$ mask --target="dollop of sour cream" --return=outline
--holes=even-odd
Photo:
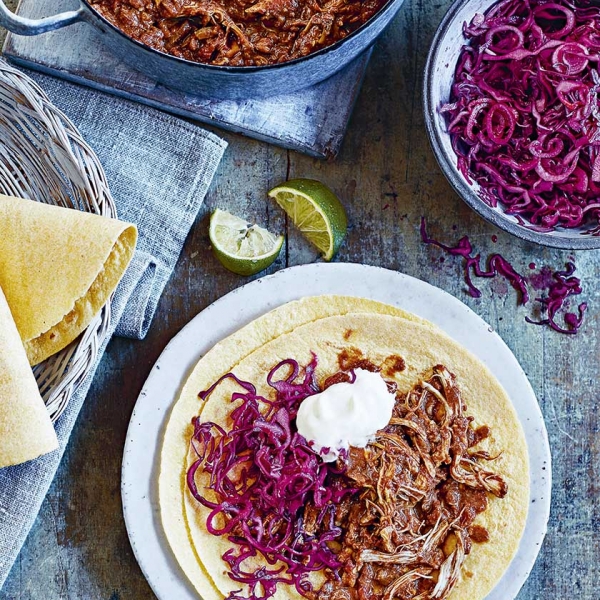
[[[396,396],[388,391],[386,383],[380,374],[360,369],[355,369],[355,382],[341,382],[332,385],[320,393],[307,397],[300,405],[296,420],[298,431],[325,462],[331,462],[337,459],[341,450],[348,450],[350,446],[363,448],[372,440],[375,433],[387,425],[391,418]]]

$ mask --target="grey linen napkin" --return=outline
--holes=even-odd
[[[0,589],[3,584],[33,524],[59,464],[69,437],[107,344],[113,334],[139,338],[146,334],[160,296],[173,269],[190,228],[194,221],[226,146],[222,139],[198,127],[155,110],[95,92],[42,75],[31,75],[77,126],[104,166],[117,207],[120,218],[137,224],[139,231],[138,245],[134,258],[113,299],[111,329],[99,352],[98,360],[56,424],[60,447],[57,451],[25,464],[0,470]]]

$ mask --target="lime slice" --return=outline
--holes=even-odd
[[[215,255],[226,268],[237,274],[246,276],[255,274],[265,269],[273,263],[279,254],[284,240],[284,236],[276,236],[265,229],[256,225],[252,225],[245,220],[222,210],[218,209],[211,214],[209,235]]]
[[[333,192],[322,183],[318,181],[309,179],[292,179],[270,190],[267,194],[276,201],[310,242],[314,244],[322,253],[325,260],[330,261],[339,248],[346,234],[347,226],[347,216],[343,206]]]

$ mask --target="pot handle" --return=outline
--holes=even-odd
[[[19,35],[30,36],[36,35],[55,30],[73,23],[83,20],[83,6],[76,10],[69,11],[41,19],[30,19],[19,16],[10,11],[6,6],[3,0],[0,0],[0,26],[4,27],[11,32]]]

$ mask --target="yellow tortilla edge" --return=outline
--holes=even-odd
[[[96,277],[85,295],[76,300],[70,312],[65,315],[61,321],[35,338],[23,341],[30,365],[35,365],[65,348],[83,332],[106,303],[122,278],[133,256],[137,239],[137,228],[133,225],[126,225],[109,252],[102,268]]]
[[[26,356],[18,331],[2,289],[0,289],[0,468],[16,465],[35,459],[58,448],[57,436],[40,393]]]

